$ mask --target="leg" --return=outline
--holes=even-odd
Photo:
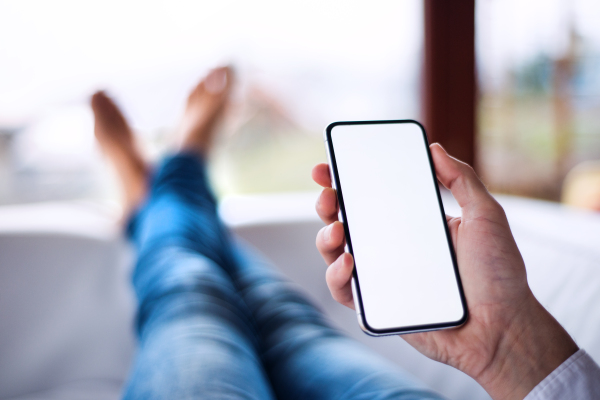
[[[235,283],[250,310],[258,328],[263,362],[277,398],[295,399],[440,399],[441,397],[417,383],[392,364],[356,342],[344,336],[329,326],[323,315],[275,271],[263,258],[247,245],[241,243],[236,246],[236,260]]]
[[[134,272],[133,281],[139,304],[137,327],[141,346],[124,398],[227,398],[268,399],[273,397],[257,351],[256,334],[245,305],[239,296],[229,276],[221,265],[228,263],[228,257],[222,246],[220,228],[214,217],[214,201],[205,187],[198,161],[193,157],[180,156],[168,160],[156,175],[149,200],[132,222],[129,232],[139,252],[139,259]]]
[[[257,344],[256,336],[245,305],[238,295],[228,275],[220,265],[226,261],[218,247],[222,244],[211,239],[221,236],[211,231],[214,224],[210,217],[214,212],[199,213],[199,218],[188,220],[187,216],[194,216],[196,209],[214,210],[214,201],[205,187],[201,169],[194,157],[194,164],[186,163],[186,157],[175,157],[166,163],[156,176],[150,198],[129,226],[129,233],[139,251],[139,259],[135,269],[133,280],[139,303],[137,326],[140,339],[140,348],[125,394],[125,398],[229,398],[270,399],[272,395],[256,350]],[[124,190],[126,211],[139,208],[147,193],[147,167],[134,144],[133,135],[123,116],[111,100],[102,93],[98,93],[91,99],[96,121],[96,135],[102,148],[115,165]],[[219,115],[226,93],[221,86],[221,96],[213,90],[209,95],[218,106],[203,109]],[[213,70],[206,81],[201,82],[190,97],[190,103],[203,93],[205,83],[220,81]],[[200,126],[213,126],[217,116],[195,111]],[[204,149],[201,132],[197,132],[196,149]]]

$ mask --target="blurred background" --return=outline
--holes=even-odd
[[[312,165],[326,159],[321,138],[323,128],[334,120],[421,118],[423,99],[424,28],[423,1],[304,1],[300,2],[254,1],[118,1],[84,2],[72,0],[38,1],[0,1],[0,204],[72,199],[95,199],[113,202],[117,199],[115,180],[95,144],[88,98],[96,90],[105,88],[125,111],[150,159],[167,151],[189,89],[213,66],[227,63],[235,66],[239,83],[224,136],[214,155],[211,174],[219,195],[270,192],[316,190],[309,176]],[[475,10],[477,87],[474,148],[476,167],[493,191],[560,201],[563,180],[570,169],[585,160],[600,160],[600,3],[593,0],[504,0],[477,0]]]
[[[600,26],[597,22],[600,12],[600,3],[588,0],[566,1],[478,1],[476,47],[479,79],[478,146],[481,173],[494,191],[553,200],[559,200],[563,180],[570,169],[585,160],[600,160]]]
[[[380,1],[367,5],[361,2],[323,1],[284,2],[261,0],[252,2],[234,1],[108,1],[96,2],[64,1],[5,1],[0,4],[0,93],[0,128],[2,135],[0,201],[7,203],[85,197],[114,198],[114,185],[94,142],[88,98],[96,89],[105,88],[125,111],[151,158],[169,150],[170,140],[189,91],[210,68],[220,64],[232,64],[237,71],[238,85],[224,139],[214,157],[212,176],[220,194],[315,190],[309,174],[314,163],[326,160],[321,131],[330,122],[341,119],[380,119],[418,116],[418,91],[422,27],[420,1],[398,2]]]

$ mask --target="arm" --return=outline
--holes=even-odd
[[[547,376],[579,349],[568,334],[534,297],[528,285],[524,263],[514,240],[503,209],[488,192],[471,167],[449,156],[441,146],[433,143],[431,150],[438,180],[451,191],[461,208],[462,216],[455,218],[448,217],[448,223],[456,253],[470,315],[468,322],[458,329],[411,334],[401,336],[411,345],[428,357],[452,366],[464,372],[481,384],[494,399],[522,399]],[[316,208],[320,216],[327,225],[317,235],[317,247],[328,265],[326,277],[328,286],[335,300],[350,308],[354,308],[350,283],[352,275],[353,263],[351,255],[343,252],[345,240],[343,226],[337,219],[338,206],[335,192],[332,188],[327,164],[320,164],[313,169],[313,179],[325,188],[319,198]]]

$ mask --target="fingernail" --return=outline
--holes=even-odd
[[[224,70],[217,69],[212,71],[209,75],[206,81],[205,86],[207,91],[212,94],[217,94],[221,92],[225,89],[227,82],[227,76]]]
[[[437,146],[441,148],[444,152],[444,153],[448,154],[445,148],[439,143],[435,143]]]
[[[325,228],[323,235],[324,239],[327,243],[329,241],[331,236],[331,232],[333,224],[331,224]]]

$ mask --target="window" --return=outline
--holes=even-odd
[[[0,41],[0,199],[1,203],[78,198],[114,198],[114,183],[93,139],[92,118],[87,99],[96,89],[106,89],[123,109],[151,157],[167,151],[188,91],[209,68],[220,63],[234,64],[239,78],[230,121],[216,150],[211,174],[220,194],[312,190],[318,188],[310,181],[310,168],[325,157],[321,131],[331,121],[353,119],[418,118],[418,98],[422,35],[422,3],[418,1],[251,1],[108,1],[84,2],[69,0],[0,2],[0,35],[7,40]]]
[[[580,162],[587,160],[600,160],[600,26],[597,22],[600,15],[600,3],[592,0],[553,0],[549,1],[479,0],[477,4],[477,47],[480,83],[479,138],[479,152],[484,180],[492,190],[559,201],[562,182],[568,171]]]

